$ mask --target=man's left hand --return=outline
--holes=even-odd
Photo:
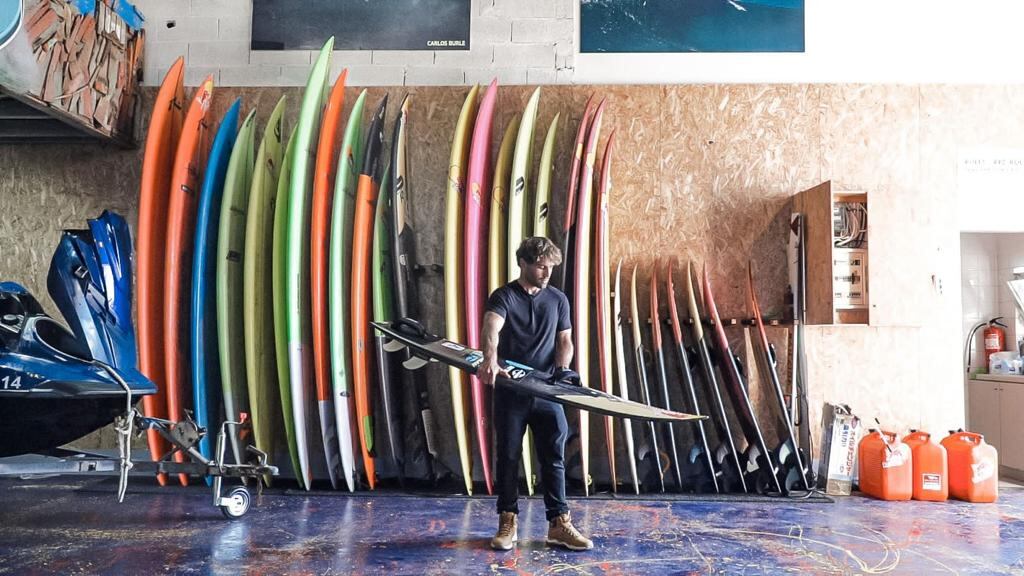
[[[576,386],[581,386],[582,384],[580,374],[571,369],[563,367],[559,367],[554,370],[553,379],[556,382],[562,382]]]

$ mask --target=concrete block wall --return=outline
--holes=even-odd
[[[501,85],[571,83],[574,71],[575,37],[575,0],[471,0],[472,11],[470,51],[335,51],[332,58],[332,81],[344,67],[349,69],[348,84],[373,86],[416,85],[454,85],[484,83],[496,77]],[[173,61],[180,56],[186,57],[186,85],[195,86],[211,73],[218,86],[302,86],[306,81],[316,51],[249,51],[253,0],[135,0],[135,4],[145,17],[146,40],[144,62],[144,85],[158,85]]]

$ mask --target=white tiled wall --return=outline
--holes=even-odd
[[[1022,319],[1017,318],[1016,308],[1012,294],[1006,283],[1014,278],[1012,270],[1016,268],[1024,267],[1024,233],[1008,233],[1006,234],[997,234],[998,242],[997,262],[998,266],[997,277],[998,288],[997,292],[998,308],[998,314],[1005,317],[1004,323],[1008,325],[1007,336],[1007,347],[1011,350],[1017,349],[1018,340],[1024,337],[1024,326],[1019,325]]]
[[[979,322],[987,321],[996,316],[1004,316],[1003,323],[1007,325],[1006,347],[1014,350],[1019,336],[1024,338],[1024,327],[1018,327],[1013,299],[1005,283],[1013,278],[1012,270],[1016,267],[1024,267],[1024,233],[963,233],[961,238],[963,322],[963,341],[973,326]],[[980,367],[983,363],[979,352],[983,347],[980,328],[971,346],[971,365]]]
[[[961,342],[966,338],[973,326],[980,322],[988,320],[998,315],[998,289],[997,285],[998,263],[998,234],[963,233],[961,239],[963,322],[963,334]],[[979,350],[983,347],[980,328],[971,345],[971,366],[982,366],[983,362]]]

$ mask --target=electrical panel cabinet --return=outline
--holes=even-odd
[[[804,222],[806,266],[806,323],[811,324],[869,324],[869,310],[870,296],[868,282],[869,248],[868,239],[868,197],[865,192],[839,191],[834,189],[830,180],[794,196],[793,212],[802,214]]]

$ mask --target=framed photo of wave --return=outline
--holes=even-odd
[[[580,0],[580,46],[583,53],[785,52],[805,52],[805,27],[804,0]]]
[[[470,50],[470,38],[471,0],[252,0],[251,50],[318,50],[329,37],[335,36],[335,50]]]

